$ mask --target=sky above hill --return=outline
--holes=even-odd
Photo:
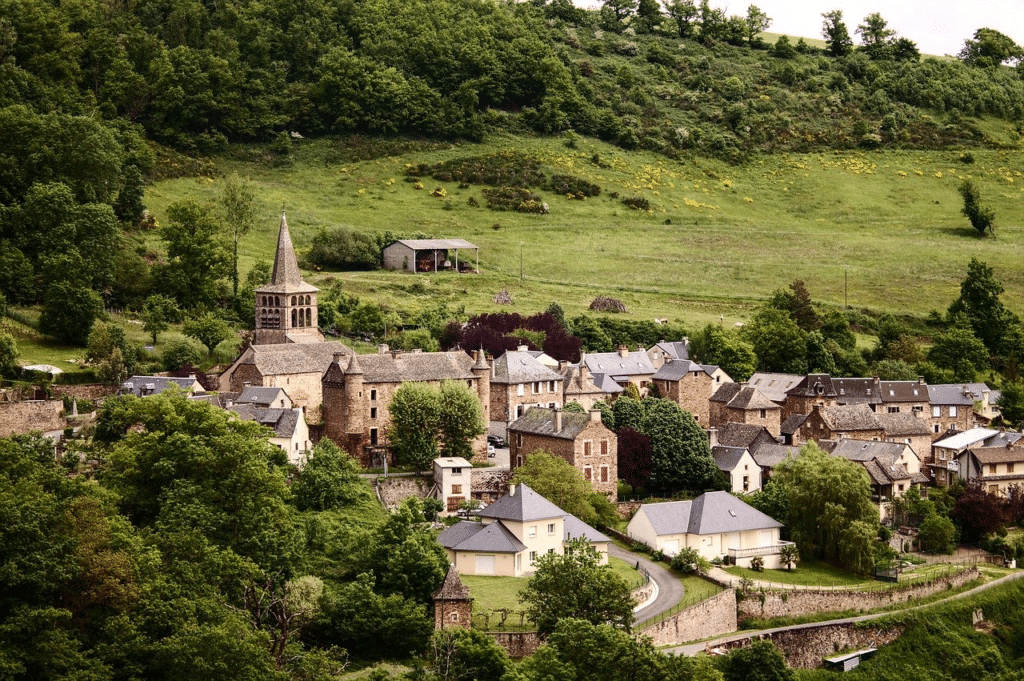
[[[836,9],[841,9],[852,37],[858,42],[854,31],[866,15],[878,11],[900,35],[916,42],[921,53],[932,55],[956,54],[962,49],[964,40],[970,38],[978,28],[985,27],[1004,32],[1019,44],[1024,43],[1024,3],[1019,0],[907,0],[887,3],[876,0],[742,0],[731,2],[724,0],[712,0],[711,6],[725,8],[727,14],[745,14],[747,6],[753,2],[774,20],[770,31],[792,35],[817,38],[821,36],[821,14]],[[576,5],[593,7],[600,6],[600,2],[593,0],[576,0]]]

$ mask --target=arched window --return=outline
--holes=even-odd
[[[291,298],[291,305],[296,305],[296,298],[297,297],[293,296]]]
[[[278,307],[280,306],[280,300],[278,296],[274,296],[274,305]]]
[[[306,326],[312,326],[311,317],[311,308],[306,308],[305,312],[305,316]]]
[[[297,325],[297,311],[296,309],[292,309],[291,314],[291,328],[295,328]]]
[[[305,303],[306,305],[310,305],[311,303],[311,297],[310,295],[306,295],[305,299]]]
[[[262,305],[265,306],[266,306],[267,302],[266,301],[266,296],[262,296]]]

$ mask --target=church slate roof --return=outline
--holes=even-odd
[[[335,353],[353,354],[352,350],[343,344],[336,342],[295,344],[252,345],[243,355],[239,363],[253,363],[263,376],[292,374],[315,373],[322,374],[333,361]]]
[[[290,235],[285,214],[282,212],[278,241],[271,281],[269,284],[259,287],[256,292],[277,293],[310,293],[319,291],[318,288],[303,281]]]

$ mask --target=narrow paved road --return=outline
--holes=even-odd
[[[635,566],[638,561],[647,570],[658,587],[659,591],[657,598],[637,612],[635,621],[638,625],[673,607],[682,600],[685,590],[677,577],[664,567],[636,554],[627,551],[614,544],[609,544],[609,555],[619,558],[628,563]]]
[[[952,601],[970,597],[980,592],[1024,577],[1024,571],[1014,573],[942,600],[927,604],[894,612],[885,612],[819,622],[760,630],[756,630],[739,632],[708,641],[670,648],[662,649],[662,652],[692,656],[704,651],[709,647],[714,647],[725,643],[747,639],[784,631],[806,629],[830,625],[853,623],[878,619],[902,612],[921,610]]]

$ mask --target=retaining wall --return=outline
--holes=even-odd
[[[14,434],[27,433],[34,430],[45,431],[61,430],[66,426],[65,421],[61,416],[63,409],[63,402],[59,400],[0,402],[0,437],[7,437]]]
[[[654,646],[675,645],[734,632],[738,630],[736,592],[731,588],[705,600],[700,602],[666,619],[641,630],[642,635],[652,637]]]
[[[728,650],[745,647],[758,640],[769,640],[785,655],[788,666],[795,668],[812,669],[822,666],[824,658],[831,657],[844,650],[855,649],[877,648],[892,642],[903,633],[903,627],[883,627],[849,624],[815,626],[771,633],[760,636],[729,642],[717,647]]]
[[[504,648],[512,658],[521,658],[531,654],[541,645],[541,640],[537,632],[485,632],[494,639],[497,644]]]
[[[741,599],[738,604],[739,620],[753,617],[773,618],[778,617],[792,617],[824,612],[866,611],[927,597],[937,593],[961,586],[979,577],[978,568],[972,567],[960,572],[912,586],[872,592],[845,590],[802,590],[762,591],[755,589]]]

